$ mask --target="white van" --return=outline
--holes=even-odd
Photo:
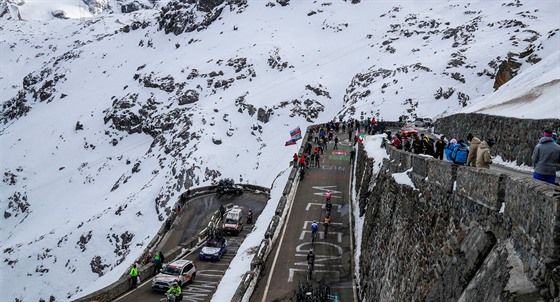
[[[223,220],[223,226],[222,224],[223,230],[227,233],[232,233],[239,234],[243,229],[243,214],[242,209],[238,206],[234,206],[234,207],[225,213]]]

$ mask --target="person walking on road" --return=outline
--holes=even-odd
[[[470,143],[468,156],[466,165],[475,167],[476,165],[478,148],[481,141],[480,139],[476,137],[471,133],[470,132],[467,136],[467,141]]]
[[[350,163],[351,165],[354,161],[355,155],[356,153],[354,149],[353,148],[350,152]]]
[[[338,144],[339,140],[338,136],[335,136],[334,139],[334,145],[333,149],[338,150]]]
[[[539,141],[539,142],[534,148],[532,155],[532,160],[535,167],[533,175],[533,178],[553,184],[555,184],[556,175],[556,171],[560,161],[560,146],[555,143],[551,130],[548,129],[544,131],[543,136]]]
[[[488,169],[489,168],[491,163],[492,163],[492,158],[490,154],[490,150],[491,148],[495,143],[496,142],[492,139],[488,139],[485,141],[483,141],[479,144],[477,153],[476,166],[478,168],[484,168]]]

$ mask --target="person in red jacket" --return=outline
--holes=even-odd
[[[396,135],[393,139],[392,144],[395,148],[400,149],[402,149],[402,143],[400,139],[399,140],[399,135]]]
[[[302,154],[300,154],[299,159],[299,164],[300,168],[303,168],[301,169],[305,168],[306,164],[305,163],[306,159],[304,155]]]

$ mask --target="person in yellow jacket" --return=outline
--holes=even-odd
[[[137,288],[138,280],[138,269],[136,263],[134,263],[131,269],[129,274],[131,278],[132,282],[132,289]]]
[[[179,287],[177,282],[174,282],[167,292],[173,294],[175,297],[175,301],[177,302],[182,300],[182,291],[180,285]]]

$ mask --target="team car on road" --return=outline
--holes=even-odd
[[[226,213],[224,217],[223,222],[222,228],[224,232],[228,233],[232,233],[239,234],[243,229],[243,213],[241,208],[237,206],[235,206],[227,212]]]
[[[235,184],[233,180],[231,179],[224,179],[220,180],[216,189],[216,191],[219,195],[228,194],[232,194],[241,195],[243,192],[243,187],[240,185]]]
[[[208,239],[206,243],[199,253],[199,260],[209,260],[216,261],[220,260],[224,253],[226,253],[228,248],[227,244],[227,240],[223,237],[213,237]]]
[[[176,260],[163,268],[160,273],[155,276],[152,281],[152,289],[155,290],[167,291],[175,281],[180,287],[188,282],[192,282],[195,278],[197,268],[193,261],[187,260]]]

